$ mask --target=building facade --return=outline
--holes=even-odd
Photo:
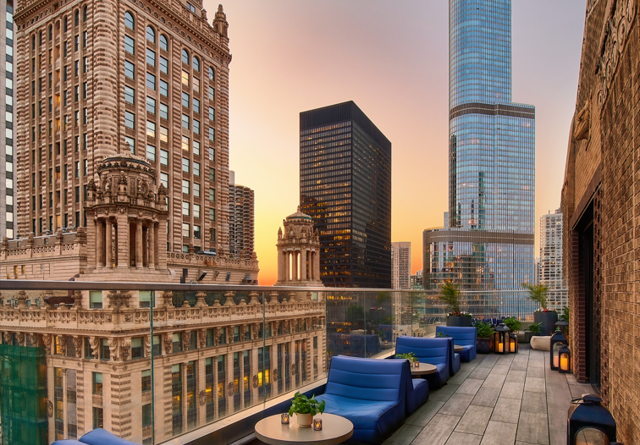
[[[254,191],[248,187],[236,184],[235,179],[231,173],[229,187],[229,251],[235,258],[250,261],[254,252],[255,234],[254,207]]]
[[[415,274],[411,275],[410,279],[411,281],[411,289],[415,290],[419,290],[424,289],[423,280],[423,269],[418,269]]]
[[[571,369],[578,381],[594,385],[617,423],[617,441],[621,443],[640,443],[640,415],[636,408],[640,402],[640,382],[636,357],[640,340],[637,277],[639,248],[636,239],[640,222],[636,210],[635,195],[640,183],[633,167],[639,153],[638,143],[639,131],[637,123],[640,119],[638,71],[640,52],[638,5],[630,0],[591,0],[586,3],[585,24],[574,118],[570,125],[563,187],[561,193],[561,209],[563,217],[563,258],[565,277],[569,288]]]
[[[320,271],[322,282],[329,287],[350,287],[391,288],[391,143],[353,101],[304,112],[300,114],[300,201],[303,212],[311,216],[320,235],[321,250],[320,259]]]
[[[392,242],[391,259],[392,257],[392,289],[411,289],[411,242]]]
[[[540,251],[539,274],[539,284],[547,286],[549,290],[547,296],[548,308],[561,311],[564,307],[568,306],[568,291],[563,276],[563,247],[562,236],[563,220],[561,210],[557,209],[553,214],[550,212],[540,218]]]
[[[424,288],[433,288],[444,281],[451,280],[465,289],[513,289],[523,282],[534,282],[535,110],[533,106],[513,103],[511,97],[511,0],[451,0],[449,4],[449,197],[448,220],[444,229],[424,231]]]
[[[0,134],[5,136],[0,138],[0,155],[4,161],[0,165],[0,237],[14,238],[16,225],[16,176],[17,172],[14,129],[15,122],[14,87],[14,69],[15,65],[14,56],[15,41],[13,16],[14,12],[14,0],[0,0],[0,11],[2,15],[0,19],[0,35],[5,35],[5,44],[0,50],[0,58],[3,62],[4,69],[0,70],[0,83],[6,87],[0,90],[0,116],[4,117],[0,122]]]

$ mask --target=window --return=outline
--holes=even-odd
[[[161,79],[160,82],[160,94],[163,96],[168,97],[168,83],[165,81]]]
[[[188,115],[182,114],[182,127],[187,130],[190,130],[190,119]]]
[[[87,31],[84,31],[83,34],[83,48],[85,48],[87,47],[88,39],[88,35]]]
[[[189,59],[190,59],[188,51],[185,49],[183,49],[182,52],[182,63],[189,65]]]
[[[125,100],[126,102],[131,104],[135,104],[135,90],[129,86],[125,86]]]
[[[211,161],[215,161],[215,149],[211,147],[210,146],[208,150],[209,154],[209,160]]]
[[[75,164],[75,178],[78,178],[79,176],[79,161],[76,161]]]
[[[152,387],[151,386],[151,370],[143,370],[141,373],[141,389],[143,393],[151,391]],[[155,351],[153,355],[157,355],[155,353]],[[153,337],[157,337],[159,336],[155,336]]]
[[[215,209],[209,209],[209,220],[211,221],[215,221]]]
[[[154,122],[148,121],[147,122],[147,136],[151,138],[155,138],[156,136],[156,125]]]
[[[194,6],[189,2],[187,2],[187,8],[193,13],[197,12],[196,11]]]
[[[200,112],[200,101],[194,97],[193,102],[193,108],[194,112],[199,114]]]
[[[200,92],[200,83],[199,79],[194,77],[193,80],[193,88],[195,92]]]
[[[102,408],[92,407],[93,415],[93,429],[102,428],[103,426],[103,410]]]
[[[161,50],[168,51],[168,42],[167,37],[163,34],[161,34],[160,39],[160,46]]]
[[[209,139],[214,142],[215,142],[215,129],[211,127],[209,127]]]
[[[147,404],[142,406],[142,427],[144,428],[152,425],[152,404]]]
[[[193,209],[193,214],[194,218],[200,218],[201,216],[200,212],[201,206],[197,204],[194,204]],[[195,229],[195,226],[194,227]]]
[[[160,181],[162,185],[166,188],[168,188],[168,183],[169,177],[167,173],[160,173]]]
[[[209,67],[209,79],[213,81],[215,77],[215,72],[213,68],[213,67]]]
[[[133,16],[128,10],[126,13],[125,11],[125,26],[130,29],[134,30],[135,26],[135,24]],[[76,25],[77,27],[77,22]]]
[[[151,41],[150,42],[155,44],[156,40],[156,35],[154,30],[151,26],[147,26],[146,33],[147,40]]]
[[[193,122],[193,130],[194,134],[199,135],[200,133],[200,121],[196,119],[194,119]]]
[[[160,141],[163,142],[168,143],[168,128],[160,126]]]
[[[209,107],[209,118],[211,121],[215,121],[215,109],[213,107]]]
[[[162,103],[160,103],[160,115],[161,119],[169,120],[168,119],[168,107],[166,104]]]
[[[90,308],[93,309],[101,309],[102,307],[102,292],[100,291],[90,291]]]
[[[186,223],[183,223],[182,226],[182,233],[183,237],[189,238],[190,236],[190,224]]]
[[[193,172],[194,176],[200,176],[200,163],[196,162],[194,162],[193,165]]]
[[[153,114],[157,113],[156,112],[156,101],[154,98],[147,96],[146,104],[147,112]]]
[[[95,395],[102,396],[103,394],[103,384],[102,373],[98,373],[94,372],[92,374],[92,394]]]
[[[156,65],[156,53],[150,49],[148,47],[146,50],[146,61],[148,65],[155,67]]]
[[[161,56],[160,59],[160,71],[165,74],[168,74],[168,60],[165,58]]]
[[[131,54],[135,54],[135,43],[134,39],[127,35],[125,35],[125,51]]]
[[[193,67],[194,71],[200,71],[200,61],[198,57],[194,56],[193,59]]]
[[[83,23],[85,23],[87,22],[88,14],[87,6],[86,5],[83,9]]]
[[[131,129],[135,129],[135,114],[127,111],[125,111],[125,125],[126,127]]]
[[[147,145],[147,159],[148,159],[155,162],[156,160],[156,147],[152,145],[148,144]]]
[[[188,108],[189,108],[190,98],[189,94],[182,92],[182,106]]]
[[[186,87],[190,86],[189,85],[189,74],[187,71],[183,70],[182,71],[182,84]]]
[[[197,225],[194,225],[194,239],[201,239],[201,226]]]
[[[128,144],[129,146],[130,152],[133,154],[135,154],[135,139],[131,137],[127,136],[125,136],[125,144]]]
[[[213,87],[209,87],[209,99],[210,101],[214,101],[215,93],[215,89]]]
[[[209,201],[215,201],[215,189],[211,188],[209,188]]]
[[[215,181],[215,170],[214,168],[210,168],[209,171],[209,180],[211,181]]]
[[[190,172],[190,163],[189,159],[185,158],[182,158],[182,171],[188,173]]]
[[[131,343],[131,358],[134,359],[144,358],[143,341],[142,337],[135,337],[137,338],[132,338]]]
[[[168,166],[168,151],[160,149],[160,162],[163,166],[164,165]]]
[[[142,308],[149,308],[151,303],[151,291],[139,291],[139,307]]]
[[[130,62],[125,60],[124,64],[125,66],[125,76],[129,78],[134,79],[135,77],[135,66],[134,64]]]
[[[146,76],[147,82],[146,81],[147,88],[148,88],[155,91],[156,89],[156,76],[152,74],[147,72]]]
[[[182,215],[185,216],[190,216],[190,203],[188,202],[183,202],[182,205]]]
[[[200,154],[200,142],[199,142],[195,140],[193,142],[193,151],[194,155],[199,156]]]
[[[187,152],[190,150],[190,140],[188,137],[184,136],[182,136],[182,149]]]
[[[182,179],[182,193],[187,195],[190,194],[190,181]]]
[[[196,183],[194,183],[193,186],[193,196],[199,198],[200,196],[200,184]]]

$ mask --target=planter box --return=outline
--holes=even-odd
[[[555,330],[555,324],[558,318],[558,314],[553,311],[548,312],[534,312],[534,323],[542,323],[542,327],[541,336],[551,336]]]
[[[461,327],[472,327],[472,319],[471,317],[463,316],[448,316],[447,319],[446,325],[448,326]]]
[[[478,340],[477,338],[476,352],[482,354],[487,354],[491,353],[492,347],[492,339],[490,338],[479,338]]]

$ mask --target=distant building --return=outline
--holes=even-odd
[[[300,113],[300,201],[303,212],[311,217],[320,236],[320,275],[325,286],[336,287],[391,288],[391,143],[354,102],[350,101]]]
[[[535,276],[535,285],[540,284],[540,259],[541,258],[537,257],[535,259],[535,265],[536,269]]]
[[[539,284],[546,285],[549,289],[547,300],[550,309],[561,309],[568,305],[568,291],[563,276],[563,216],[560,209],[556,209],[555,213],[549,213],[540,217],[540,243]]]
[[[415,272],[417,273],[413,275],[411,275],[410,281],[411,289],[414,289],[418,290],[423,289],[423,270],[421,269]]]
[[[0,84],[5,85],[5,89],[0,89],[0,116],[5,118],[0,120],[0,134],[5,136],[0,138],[0,155],[4,161],[0,163],[0,240],[4,237],[11,239],[15,237],[16,219],[16,164],[15,141],[15,107],[14,100],[15,94],[14,83],[18,81],[14,74],[14,68],[16,64],[14,58],[15,43],[13,18],[14,0],[0,0],[0,10],[3,14],[0,18],[0,34],[5,36],[6,44],[0,50],[0,55],[2,62],[2,69],[0,69]]]
[[[391,259],[392,257],[392,289],[411,289],[411,284],[410,280],[411,274],[411,242],[392,242]]]
[[[251,260],[254,250],[255,229],[254,214],[254,191],[248,187],[235,184],[235,176],[234,172],[230,172],[229,195],[229,245],[230,253],[236,258],[244,260]]]

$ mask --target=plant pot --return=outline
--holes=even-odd
[[[551,336],[555,330],[555,324],[558,318],[558,314],[554,311],[550,311],[548,312],[534,312],[534,323],[542,323],[542,329],[540,335],[545,336]]]
[[[476,352],[482,354],[487,354],[491,353],[491,347],[492,339],[490,338],[478,338],[477,341],[476,348]]]
[[[307,428],[311,427],[313,417],[310,413],[304,414],[302,414],[296,413],[297,422],[299,426],[303,428]]]
[[[525,332],[524,335],[524,343],[530,343],[531,337],[532,337],[532,333],[530,332]]]
[[[446,325],[448,326],[463,327],[471,327],[472,325],[472,319],[471,317],[463,316],[448,316],[447,319]]]

